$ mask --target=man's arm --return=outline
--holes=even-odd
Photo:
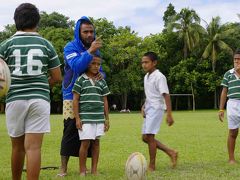
[[[172,115],[172,110],[170,96],[169,94],[164,93],[163,96],[165,100],[166,106],[167,119],[165,120],[167,120],[167,124],[170,126],[173,125],[174,121]]]
[[[60,66],[49,70],[50,76],[48,79],[50,87],[51,87],[56,83],[60,83],[62,80],[62,76]]]
[[[218,117],[219,115],[219,120],[223,122],[224,116],[224,107],[226,102],[228,89],[227,87],[223,87],[220,98],[220,103]]]
[[[81,74],[86,71],[87,67],[88,69],[89,64],[92,60],[93,56],[93,54],[98,53],[99,53],[99,49],[102,47],[102,43],[100,39],[95,39],[97,40],[93,41],[89,49],[85,51],[78,49],[71,43],[67,45],[64,49],[64,57],[68,64],[74,72]],[[82,51],[84,52],[81,52]]]

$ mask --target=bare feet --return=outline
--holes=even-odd
[[[235,160],[229,160],[229,164],[233,165],[237,163]]]
[[[82,172],[81,171],[80,176],[86,176],[86,172]]]
[[[94,176],[98,176],[98,172],[92,172],[90,173]]]
[[[57,175],[57,177],[65,177],[67,175],[67,171],[66,168],[62,168],[61,166],[60,171]]]
[[[177,151],[173,151],[170,155],[171,160],[172,164],[172,168],[175,168],[177,164],[178,156],[178,152]]]
[[[155,171],[155,167],[154,167],[150,165],[149,166],[147,170],[149,172],[154,172]]]

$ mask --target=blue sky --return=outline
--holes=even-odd
[[[39,9],[41,11],[45,11],[48,13],[55,11],[69,17],[70,19],[75,21],[83,15],[98,18],[104,17],[113,22],[117,26],[129,26],[142,37],[160,32],[163,28],[163,22],[162,18],[169,3],[173,4],[178,13],[182,8],[186,8],[194,9],[202,19],[209,23],[214,16],[221,16],[221,23],[232,22],[240,22],[240,20],[237,16],[237,13],[240,13],[240,0],[165,0],[90,0],[86,1],[80,0],[60,0],[56,1],[42,0],[30,0],[26,1],[35,4]],[[21,3],[26,2],[21,0],[1,0],[0,12],[0,31],[3,30],[5,25],[14,23],[13,18],[13,14],[16,7]],[[205,22],[201,24],[205,27]]]

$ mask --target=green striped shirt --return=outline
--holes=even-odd
[[[104,123],[105,120],[104,115],[104,106],[103,97],[108,95],[109,93],[110,95],[109,89],[104,79],[98,81],[94,83],[86,74],[82,74],[76,81],[73,88],[73,91],[79,94],[80,94],[79,107],[79,114],[80,118],[83,123]]]
[[[60,61],[56,52],[54,48],[50,42],[43,38],[37,33],[33,32],[18,32],[10,38],[6,40],[0,44],[0,57],[5,60],[9,67],[11,74],[11,78],[12,82],[7,97],[6,102],[17,100],[38,99],[42,99],[50,101],[50,93],[47,73],[49,69],[52,69],[60,66]]]
[[[236,76],[234,69],[232,69],[228,71],[224,74],[224,77],[222,81],[221,85],[227,88],[228,88],[227,98],[228,97],[230,99],[240,99],[240,78]]]

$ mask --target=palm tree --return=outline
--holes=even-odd
[[[174,30],[179,33],[179,37],[183,39],[184,45],[183,50],[184,54],[184,58],[185,60],[188,56],[188,52],[189,52],[199,43],[200,35],[201,33],[202,35],[205,31],[204,29],[200,24],[200,18],[195,11],[191,9],[191,10],[187,8],[183,8],[173,19],[173,21],[168,24],[168,29],[170,30]]]
[[[228,51],[228,52],[232,54],[233,52],[230,46],[224,42],[224,36],[225,38],[227,34],[231,32],[231,29],[225,30],[221,24],[220,26],[220,17],[218,16],[214,18],[212,18],[212,20],[206,29],[207,31],[207,33],[206,38],[208,43],[202,55],[203,58],[205,59],[209,57],[211,59],[212,65],[212,69],[213,73],[215,73],[217,57],[218,53],[222,50]],[[214,97],[215,97],[214,104],[214,108],[217,108],[217,97],[216,90],[215,88]]]

